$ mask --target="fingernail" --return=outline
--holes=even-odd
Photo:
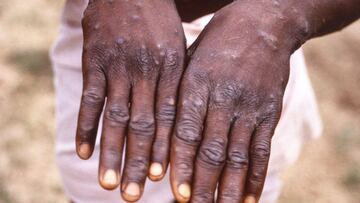
[[[256,203],[256,198],[253,196],[247,196],[245,199],[245,203]]]
[[[90,150],[91,149],[89,144],[85,143],[81,144],[79,147],[79,151],[78,151],[80,158],[84,159],[88,159],[89,158]]]
[[[126,188],[124,192],[125,192],[126,198],[128,201],[132,201],[137,199],[140,195],[140,186],[136,183],[129,183]]]
[[[153,176],[157,177],[162,175],[163,173],[163,168],[161,164],[159,163],[152,163],[150,167],[150,175]]]
[[[189,199],[191,195],[191,189],[189,185],[187,184],[182,184],[178,186],[178,191],[181,196],[186,199]]]
[[[102,180],[104,184],[105,184],[109,187],[113,187],[117,185],[118,184],[118,180],[117,175],[115,171],[111,169],[110,169],[106,171],[103,177],[103,180]]]

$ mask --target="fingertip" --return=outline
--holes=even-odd
[[[152,163],[150,167],[149,174],[149,178],[153,181],[159,181],[164,177],[164,173],[163,166],[159,163]]]
[[[111,190],[116,189],[119,184],[119,177],[115,170],[109,169],[108,169],[100,179],[100,184],[104,189]]]
[[[176,199],[180,202],[188,202],[190,200],[191,194],[191,188],[189,184],[183,183],[185,184],[180,184],[177,189],[178,193],[180,198],[178,198]]]
[[[256,203],[257,201],[255,197],[250,195],[246,197],[244,203]]]
[[[84,160],[86,160],[90,158],[91,156],[91,148],[90,144],[86,143],[84,143],[80,144],[77,148],[77,153],[80,158]]]
[[[129,202],[134,202],[139,200],[140,199],[141,191],[139,184],[132,182],[126,186],[124,192],[123,190],[122,195],[124,199],[125,200]]]

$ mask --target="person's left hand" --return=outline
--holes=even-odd
[[[191,58],[190,63],[182,79],[178,104],[176,124],[171,149],[171,183],[174,194],[179,203],[188,201],[205,203],[214,201],[215,191],[219,182],[217,202],[241,202],[247,197],[247,201],[254,202],[258,200],[261,194],[266,175],[270,151],[271,139],[281,114],[283,96],[289,75],[289,63],[290,55],[298,45],[296,35],[292,31],[297,29],[292,18],[283,16],[283,11],[281,7],[273,7],[272,2],[237,1],[217,12],[213,18],[189,51]]]

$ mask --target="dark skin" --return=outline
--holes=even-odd
[[[176,199],[180,202],[255,202],[259,200],[265,179],[270,152],[271,139],[281,114],[282,101],[289,74],[289,59],[291,54],[308,39],[335,31],[359,18],[360,14],[360,0],[258,1],[243,0],[236,1],[221,9],[228,1],[205,4],[201,0],[193,1],[193,7],[189,5],[189,1],[166,1],[162,0],[148,1],[99,1],[90,1],[83,21],[84,35],[84,51],[83,58],[84,88],[77,133],[77,150],[80,157],[86,159],[90,157],[93,149],[100,115],[106,98],[102,136],[99,175],[100,184],[107,189],[115,189],[120,183],[120,169],[124,138],[127,137],[127,146],[125,168],[121,177],[121,189],[123,198],[128,201],[137,201],[141,196],[147,175],[153,180],[160,180],[165,174],[169,157],[170,136],[173,132],[170,158],[171,162],[171,185]],[[189,64],[182,78],[178,99],[177,91],[184,68],[185,54],[185,42],[180,19],[187,21],[220,9],[196,41],[188,51]],[[175,126],[173,130],[176,101],[178,105]],[[218,199],[214,199],[216,185],[219,184]],[[191,9],[198,9],[198,15],[192,14]]]
[[[175,116],[175,108],[177,97],[177,88],[184,68],[185,40],[180,18],[177,13],[175,4],[170,1],[156,0],[150,2],[146,1],[90,1],[84,15],[83,23],[84,37],[83,66],[84,88],[79,116],[76,141],[78,154],[82,159],[87,159],[91,156],[94,146],[100,115],[105,104],[101,145],[99,173],[99,183],[106,189],[114,189],[121,183],[121,189],[123,198],[129,201],[135,201],[141,196],[151,161],[158,163],[164,171],[152,177],[154,180],[162,178],[168,163],[170,136]],[[124,170],[120,181],[120,174],[122,155],[125,136],[127,146]],[[164,12],[159,13],[157,8],[162,8]]]
[[[240,202],[252,203],[259,200],[266,176],[271,146],[271,140],[281,114],[283,96],[289,75],[289,62],[291,54],[302,44],[309,39],[337,30],[360,17],[360,0],[344,1],[260,1],[243,0],[235,2],[217,12],[213,18],[194,44],[188,51],[190,62],[184,74],[180,88],[176,122],[171,149],[171,180],[172,188],[176,198],[180,202],[219,202],[223,203]],[[218,187],[217,200],[214,199],[217,183]]]
[[[103,128],[101,136],[101,148],[99,168],[99,182],[102,187],[109,190],[115,189],[121,183],[121,189],[123,198],[128,201],[137,201],[141,196],[147,175],[154,181],[161,180],[166,172],[169,160],[170,137],[175,117],[175,109],[178,85],[184,69],[185,53],[185,38],[180,20],[196,18],[219,8],[224,5],[216,2],[210,4],[196,15],[186,16],[196,10],[185,12],[184,8],[178,14],[177,7],[189,6],[189,3],[166,1],[135,1],[131,2],[113,1],[90,1],[83,18],[84,43],[83,60],[83,68],[84,88],[79,116],[76,140],[78,156],[83,159],[90,158],[94,148],[99,119],[105,105],[104,113]],[[120,175],[123,148],[125,136],[127,139],[127,147],[124,172]],[[155,174],[148,173],[149,167],[155,165]],[[198,1],[193,9],[199,9],[202,2]],[[158,7],[165,11],[158,15]],[[131,194],[127,194],[127,188]]]

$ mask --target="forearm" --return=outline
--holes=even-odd
[[[358,19],[360,16],[360,0],[312,0],[300,1],[294,0],[293,7],[290,6],[291,9],[297,9],[302,17],[296,18],[301,21],[303,21],[298,23],[302,25],[304,36],[303,42],[309,39],[331,33],[339,30]]]
[[[305,0],[301,1],[297,0],[271,0],[273,1],[263,0],[256,1],[248,0],[237,0],[236,3],[240,6],[240,10],[237,10],[235,15],[240,12],[247,12],[253,19],[257,19],[259,22],[257,27],[269,32],[273,35],[282,40],[282,44],[288,44],[292,47],[291,50],[293,51],[300,47],[305,42],[310,39],[337,31],[341,29],[360,18],[360,0]]]

